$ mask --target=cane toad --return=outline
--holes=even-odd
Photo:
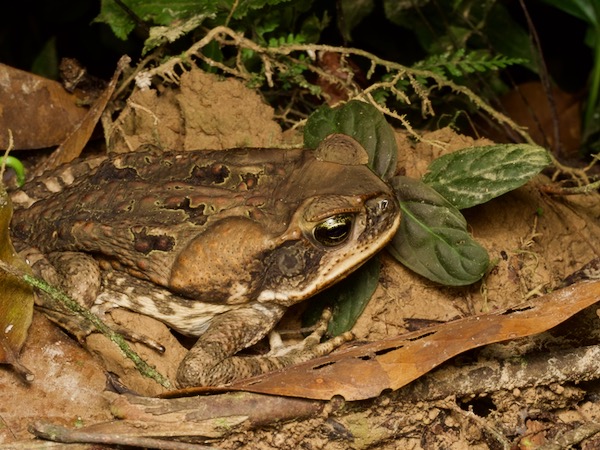
[[[58,266],[58,271],[80,278],[86,292],[75,292],[76,297],[89,297],[98,304],[106,302],[157,318],[183,334],[199,337],[179,367],[178,382],[181,386],[222,384],[312,358],[324,350],[295,351],[283,356],[235,356],[241,350],[254,344],[270,332],[289,306],[308,298],[346,276],[383,247],[395,233],[399,223],[399,207],[390,188],[367,167],[367,153],[355,140],[343,135],[331,135],[316,149],[236,149],[217,151],[162,152],[155,149],[111,156],[94,157],[66,165],[27,184],[11,196],[16,207],[11,229],[15,239],[38,249]],[[102,271],[96,261],[102,261]]]

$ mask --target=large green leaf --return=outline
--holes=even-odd
[[[219,0],[190,1],[186,0],[123,0],[124,4],[140,19],[150,25],[161,25],[168,26],[177,21],[184,21],[195,16],[207,17],[218,12]],[[95,20],[109,25],[116,36],[125,41],[135,26],[134,20],[114,0],[102,0],[100,13]]]
[[[423,182],[432,187],[458,209],[464,209],[487,201],[521,186],[552,162],[546,150],[538,146],[523,144],[509,144],[466,148],[443,156],[433,161],[428,168],[428,172],[423,178]]]
[[[351,41],[351,32],[361,21],[373,11],[375,4],[374,0],[341,0],[338,4],[342,14],[343,20],[339,21],[339,25],[340,31],[347,42]]]
[[[502,55],[516,60],[524,66],[537,73],[538,67],[536,63],[536,59],[532,52],[532,47],[530,44],[530,34],[520,25],[514,20],[504,4],[498,2],[493,5],[488,17],[482,32],[494,50],[495,56]]]
[[[548,4],[573,16],[585,21],[589,24],[596,27],[600,26],[600,5],[597,0],[542,0],[543,2]]]
[[[395,173],[397,158],[397,146],[393,130],[384,117],[373,105],[354,100],[335,108],[331,108],[327,106],[321,107],[310,116],[304,130],[304,143],[309,148],[316,148],[321,141],[330,134],[339,133],[351,136],[363,146],[369,155],[369,165],[382,179],[388,179]]]
[[[486,250],[473,240],[467,230],[466,221],[459,211],[435,190],[419,181],[407,177],[397,176],[391,179],[391,184],[399,200],[402,213],[400,228],[387,248],[394,257],[409,268],[431,280],[442,284],[454,286],[468,285],[477,281],[483,276],[489,264],[489,258]]]
[[[300,10],[304,10],[311,4],[305,0],[246,0],[240,1],[230,0],[222,1],[218,4],[222,7],[227,5],[226,11],[229,11],[233,9],[233,18],[240,19],[246,16],[253,10],[261,10],[269,6],[273,6],[284,3],[296,3],[295,7]]]

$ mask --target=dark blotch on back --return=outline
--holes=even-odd
[[[219,163],[215,163],[205,166],[194,166],[189,181],[193,184],[203,185],[218,184],[224,183],[230,174],[230,170],[226,165]]]
[[[134,238],[134,249],[143,254],[147,254],[153,251],[163,251],[167,252],[172,250],[175,244],[175,240],[172,236],[166,235],[153,235],[147,234],[146,228],[143,228],[140,232],[132,231]]]
[[[100,165],[90,180],[90,184],[97,184],[106,180],[110,181],[115,180],[131,181],[139,179],[139,173],[134,169],[129,167],[121,168],[117,168],[111,161],[106,161]]]
[[[13,221],[11,228],[12,234],[19,239],[23,240],[27,240],[32,231],[33,226],[31,222],[27,221]]]
[[[162,207],[166,209],[177,210],[183,210],[188,216],[190,220],[196,224],[200,225],[204,225],[208,218],[204,213],[206,205],[204,204],[199,204],[195,207],[191,205],[190,198],[184,197],[181,201],[175,202],[166,202]]]

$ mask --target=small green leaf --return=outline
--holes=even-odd
[[[365,149],[369,156],[369,165],[375,173],[384,179],[388,179],[395,173],[397,158],[397,146],[393,130],[384,117],[373,105],[354,100],[335,108],[331,108],[327,106],[321,107],[310,116],[304,130],[304,143],[309,148],[316,148],[321,141],[330,134],[339,133],[349,135],[358,141]]]
[[[433,161],[428,168],[428,172],[423,178],[423,182],[430,186],[443,196],[458,209],[462,209],[486,202],[491,199],[522,186],[530,179],[552,162],[546,150],[538,146],[523,144],[509,144],[466,148],[443,156]]]
[[[433,281],[446,285],[459,286],[471,284],[479,280],[484,274],[489,264],[489,258],[486,250],[473,240],[467,230],[466,220],[457,209],[433,189],[419,181],[405,177],[398,176],[391,179],[391,184],[399,200],[402,213],[400,228],[387,249],[399,261],[414,271]]]
[[[16,158],[12,156],[5,157],[0,157],[0,166],[5,159],[5,166],[13,169],[16,176],[17,184],[19,187],[23,185],[25,180],[25,170],[23,164]]]
[[[221,7],[227,5],[227,9],[228,11],[234,8],[233,17],[236,19],[240,19],[249,15],[252,11],[263,10],[260,12],[265,12],[269,6],[273,6],[284,3],[290,3],[301,11],[305,11],[307,5],[310,5],[310,2],[295,2],[295,6],[290,0],[250,0],[238,1],[228,0],[225,2],[222,0],[216,3]],[[281,18],[281,12],[280,14],[280,20]]]
[[[100,14],[93,21],[107,24],[118,38],[125,41],[130,33],[135,27],[135,23],[115,1],[111,0],[102,0],[101,3]]]
[[[378,284],[380,271],[380,261],[378,256],[367,261],[364,265],[347,278],[313,297],[311,303],[319,306],[312,309],[305,315],[303,322],[311,325],[315,323],[320,316],[324,305],[332,308],[332,318],[329,324],[327,333],[331,336],[337,336],[352,328],[366,307]]]

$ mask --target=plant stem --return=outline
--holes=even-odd
[[[586,136],[592,126],[592,124],[596,110],[598,99],[598,95],[600,88],[600,27],[597,27],[595,34],[596,35],[596,39],[594,55],[594,65],[591,77],[591,81],[584,121],[584,136]]]
[[[600,189],[600,180],[582,186],[570,187],[560,187],[552,185],[546,185],[541,187],[540,190],[546,193],[565,196],[570,195],[589,194],[594,192]]]

